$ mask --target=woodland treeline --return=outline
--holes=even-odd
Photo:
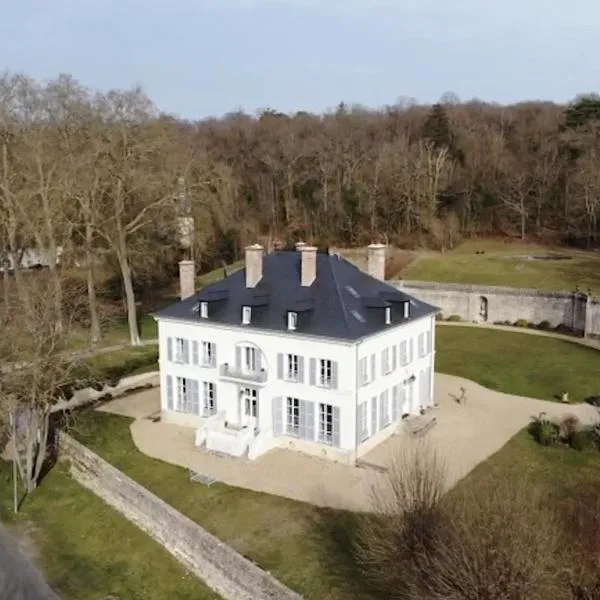
[[[86,294],[93,340],[100,336],[97,289],[107,270],[117,275],[127,305],[132,344],[138,343],[136,296],[157,279],[172,277],[179,251],[178,219],[185,213],[195,218],[194,257],[201,268],[211,268],[239,257],[243,245],[258,240],[301,238],[325,245],[352,246],[378,239],[402,246],[452,247],[462,236],[498,234],[576,242],[590,246],[596,243],[600,202],[600,97],[582,96],[566,107],[540,101],[504,107],[475,101],[462,103],[448,95],[435,106],[421,106],[409,101],[377,110],[340,104],[336,110],[319,115],[300,112],[290,116],[267,109],[254,116],[238,112],[196,122],[185,121],[160,113],[141,88],[100,92],[87,89],[66,74],[41,84],[23,75],[7,73],[0,78],[0,248],[5,261],[31,247],[42,249],[49,261],[57,323],[71,294],[65,291],[60,271],[65,265],[77,264],[86,270]],[[53,266],[61,250],[61,268]]]

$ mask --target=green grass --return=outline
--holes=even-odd
[[[224,275],[224,269],[220,267],[211,271],[201,275],[196,278],[196,285],[200,288],[220,280]],[[244,268],[244,259],[227,266],[227,273],[230,275]]]
[[[55,468],[46,478],[38,489],[26,499],[19,514],[15,518],[12,513],[12,489],[10,464],[0,460],[0,516],[17,535],[25,533],[37,552],[36,562],[55,591],[65,600],[82,600],[99,599],[111,594],[126,600],[218,600],[218,596],[181,565],[156,542],[93,494],[75,482],[62,467]]]
[[[97,355],[85,361],[82,370],[88,376],[99,379],[109,381],[116,381],[126,376],[130,376],[158,370],[158,347],[155,345],[124,348],[124,349]]]
[[[527,480],[543,487],[553,501],[559,502],[572,495],[577,487],[600,481],[600,454],[597,450],[579,451],[563,447],[548,447],[538,444],[526,430],[522,430],[497,452],[470,472],[457,486],[467,488],[484,478],[500,480],[504,479]]]
[[[486,240],[464,242],[457,249],[443,253],[425,252],[417,253],[416,259],[403,269],[401,275],[403,279],[474,284],[571,291],[578,285],[583,290],[590,288],[596,293],[600,293],[600,254],[565,248],[559,248],[514,242],[510,243]],[[516,256],[544,255],[549,253],[558,253],[574,257],[570,260],[547,261],[525,260],[516,260],[509,258]],[[476,255],[475,251],[485,250],[485,254]]]
[[[523,333],[455,326],[437,325],[436,330],[436,371],[466,378],[498,391],[548,400],[558,400],[562,391],[568,391],[571,401],[579,402],[588,396],[600,393],[600,381],[598,377],[600,370],[600,352],[565,340]]]
[[[151,458],[139,452],[133,443],[129,429],[130,419],[100,412],[89,411],[82,413],[70,433],[86,445],[131,477],[228,544],[232,546],[309,600],[367,600],[371,597],[361,581],[351,557],[351,543],[347,540],[355,524],[355,517],[346,512],[324,509],[279,497],[218,484],[209,487],[190,482],[186,470]]]

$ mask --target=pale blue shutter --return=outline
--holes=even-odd
[[[284,367],[284,357],[283,353],[278,353],[277,356],[277,378],[281,381],[284,377],[283,369]]]
[[[395,371],[397,366],[397,345],[394,344],[392,347],[392,371]]]
[[[377,431],[377,397],[372,397],[371,404],[371,435],[374,435]]]
[[[382,376],[385,375],[385,354],[388,352],[387,349],[385,349],[381,351],[381,374]]]
[[[310,358],[309,361],[309,381],[310,385],[315,385],[316,383],[316,359],[314,358]]]
[[[385,397],[384,392],[381,392],[379,398],[379,411],[380,429],[383,429],[385,425]]]
[[[431,353],[432,349],[432,333],[429,329],[426,333],[426,345],[427,353]]]
[[[336,406],[333,407],[332,434],[332,444],[337,447],[339,447],[341,443],[340,436],[341,438],[340,431],[341,426],[340,419],[340,408]]]
[[[283,400],[281,396],[272,398],[272,405],[273,425],[272,423],[273,435],[276,437],[283,435]]]
[[[365,408],[365,403],[360,403],[357,407],[356,430],[356,443],[358,446],[362,441],[362,431],[363,415]]]
[[[168,337],[167,340],[167,360],[170,362],[174,361],[173,360],[173,341],[172,337]]]
[[[398,406],[399,400],[399,385],[394,385],[392,389],[392,414],[391,418],[393,423],[398,420],[399,405]]]
[[[408,364],[410,364],[413,362],[414,356],[414,339],[411,337],[409,341],[409,359]]]
[[[210,343],[211,349],[211,366],[213,367],[217,365],[217,347],[215,343]]]
[[[213,407],[211,411],[211,414],[216,414],[217,410],[217,404],[218,400],[217,395],[217,384],[212,383],[214,384],[210,384],[211,390],[212,388],[213,402]]]
[[[194,340],[193,342],[192,340],[192,364],[194,365],[198,365],[199,361],[199,353],[198,342]]]
[[[169,410],[173,410],[173,385],[172,376],[167,374],[166,381],[167,404],[167,409]]]
[[[338,387],[338,365],[337,361],[331,361],[331,388],[333,389],[337,389]]]
[[[306,435],[306,430],[307,426],[306,419],[306,406],[307,402],[303,400],[299,400],[299,404],[298,408],[299,412],[299,416],[298,437],[305,439]]]
[[[242,358],[241,357],[241,347],[237,346],[235,349],[235,366],[237,370],[241,369]]]
[[[242,416],[245,409],[245,406],[242,405],[245,403],[245,396],[238,394],[237,401],[237,417],[238,423],[241,427],[242,421]]]
[[[199,401],[199,382],[196,380],[190,380],[191,388],[191,412],[194,414],[200,414]]]
[[[260,372],[262,367],[262,351],[258,349],[256,351],[256,368],[257,372]]]
[[[406,387],[403,385],[401,385],[399,391],[399,407],[400,417],[402,417],[407,411],[406,400]]]
[[[304,383],[304,357],[299,355],[298,360],[298,382],[300,383]]]
[[[255,425],[257,429],[259,428],[260,410],[260,395],[258,394],[257,393],[255,414],[256,420],[256,425]]]
[[[315,440],[315,403],[306,401],[305,404],[305,410],[306,414],[305,421],[305,439],[313,441]]]
[[[371,354],[371,376],[370,381],[374,381],[376,374],[376,358],[375,354]]]
[[[187,340],[183,340],[183,360],[184,364],[189,364],[189,341]]]

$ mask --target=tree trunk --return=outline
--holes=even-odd
[[[131,270],[125,253],[119,252],[118,260],[119,260],[124,287],[129,328],[131,345],[136,346],[141,345],[137,319],[137,310],[132,278]]]
[[[100,341],[101,337],[101,333],[100,322],[98,312],[98,305],[95,287],[94,256],[91,248],[92,236],[92,228],[86,224],[86,251],[87,273],[87,284],[88,302],[90,314],[91,330],[91,341],[93,345]]]
[[[10,278],[9,271],[10,263],[9,256],[7,252],[5,252],[2,257],[3,275],[3,301],[4,305],[3,310],[3,322],[8,323],[10,316]]]

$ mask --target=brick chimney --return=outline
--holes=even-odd
[[[317,256],[317,248],[315,247],[304,244],[300,246],[299,250],[301,254],[301,287],[310,287],[316,278]]]
[[[245,247],[245,259],[246,281],[246,288],[255,288],[262,278],[263,274],[263,260],[264,250],[260,243]]]
[[[368,261],[367,271],[370,276],[385,282],[386,246],[384,244],[375,243],[368,246]]]
[[[181,300],[187,299],[195,294],[195,262],[191,260],[181,260],[179,264],[180,294]]]

